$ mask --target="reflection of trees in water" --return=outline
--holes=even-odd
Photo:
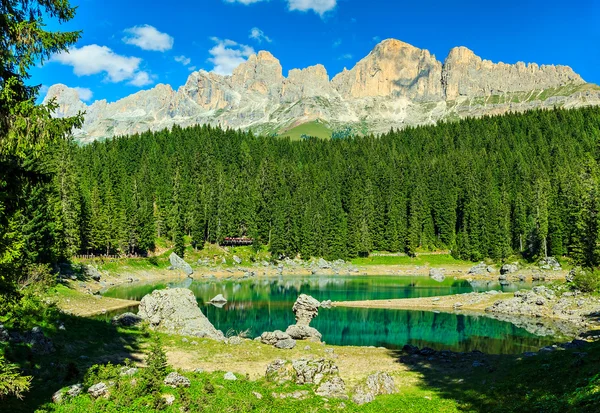
[[[296,321],[291,307],[299,294],[304,293],[321,300],[330,299],[334,301],[420,297],[469,292],[474,288],[466,281],[448,279],[440,284],[426,277],[320,277],[296,277],[255,279],[241,282],[213,280],[200,281],[184,280],[195,295],[203,311],[218,329],[242,331],[250,328],[251,335],[258,336],[264,331],[283,330]],[[439,349],[462,351],[475,349],[495,353],[512,353],[538,348],[549,343],[550,339],[541,339],[509,323],[489,318],[429,312],[371,309],[353,309],[336,308],[319,310],[319,315],[311,324],[322,332],[325,341],[331,344],[396,347],[409,343],[421,346],[426,345]],[[119,297],[140,299],[143,295],[150,293],[157,285],[129,285],[118,289]],[[223,294],[229,302],[220,309],[206,303],[218,294]],[[475,286],[479,289],[499,288],[497,283],[486,283]],[[166,285],[157,286],[163,289]]]

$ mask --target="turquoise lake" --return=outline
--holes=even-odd
[[[286,276],[278,278],[258,278],[241,281],[200,279],[196,280],[188,279],[178,283],[133,284],[122,285],[107,291],[104,295],[112,297],[138,300],[155,289],[182,287],[192,289],[203,312],[216,327],[226,333],[248,332],[249,337],[253,338],[265,331],[284,330],[295,321],[292,306],[299,294],[308,294],[321,301],[325,300],[340,301],[424,297],[492,290],[514,291],[523,288],[531,288],[530,284],[512,284],[504,287],[494,282],[471,285],[468,281],[447,279],[441,284],[427,277],[359,276],[327,276],[293,277]],[[374,346],[397,349],[406,344],[431,347],[438,350],[468,351],[477,350],[492,354],[508,354],[534,350],[556,342],[556,337],[538,336],[510,323],[482,316],[427,311],[343,308],[319,309],[319,315],[310,324],[323,334],[323,341],[333,345]],[[223,294],[229,302],[222,308],[217,308],[207,302],[218,294]]]

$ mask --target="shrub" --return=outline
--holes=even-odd
[[[589,293],[598,292],[600,289],[600,274],[598,271],[576,268],[573,272],[573,284],[575,288],[583,292]]]
[[[12,395],[20,399],[23,399],[23,394],[29,390],[32,378],[29,376],[21,376],[18,366],[8,363],[5,359],[3,355],[0,355],[0,400],[7,396]]]

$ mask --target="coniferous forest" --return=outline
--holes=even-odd
[[[266,245],[276,256],[350,258],[376,250],[400,251],[412,254],[419,250],[450,249],[457,258],[476,260],[486,258],[501,259],[518,252],[526,257],[567,255],[588,266],[600,264],[599,194],[600,108],[570,110],[537,111],[449,123],[390,132],[384,135],[327,140],[310,139],[291,141],[202,126],[123,137],[79,147],[70,143],[57,150],[44,167],[57,171],[53,181],[26,188],[29,208],[23,212],[24,241],[36,255],[27,258],[33,262],[47,255],[67,257],[77,253],[142,254],[153,250],[156,235],[171,238],[182,252],[184,235],[189,235],[196,248],[234,236],[251,236],[257,246]]]

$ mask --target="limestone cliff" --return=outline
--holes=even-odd
[[[50,88],[45,100],[55,99],[59,106],[55,116],[71,116],[80,111],[86,111],[84,126],[75,135],[82,141],[166,128],[175,125],[186,126],[205,123],[268,133],[277,132],[290,126],[317,119],[327,124],[333,129],[350,127],[358,132],[366,130],[375,133],[411,125],[430,124],[440,120],[527,110],[542,107],[569,107],[600,104],[600,87],[588,84],[569,67],[518,63],[513,65],[483,60],[464,46],[452,49],[442,65],[429,51],[390,38],[378,44],[371,53],[349,70],[345,70],[331,79],[323,65],[291,70],[284,78],[280,62],[268,52],[263,51],[251,56],[228,77],[200,70],[191,74],[185,84],[175,91],[169,85],[159,85],[149,90],[141,91],[113,103],[102,100],[87,106],[80,100],[76,90],[57,84]]]

